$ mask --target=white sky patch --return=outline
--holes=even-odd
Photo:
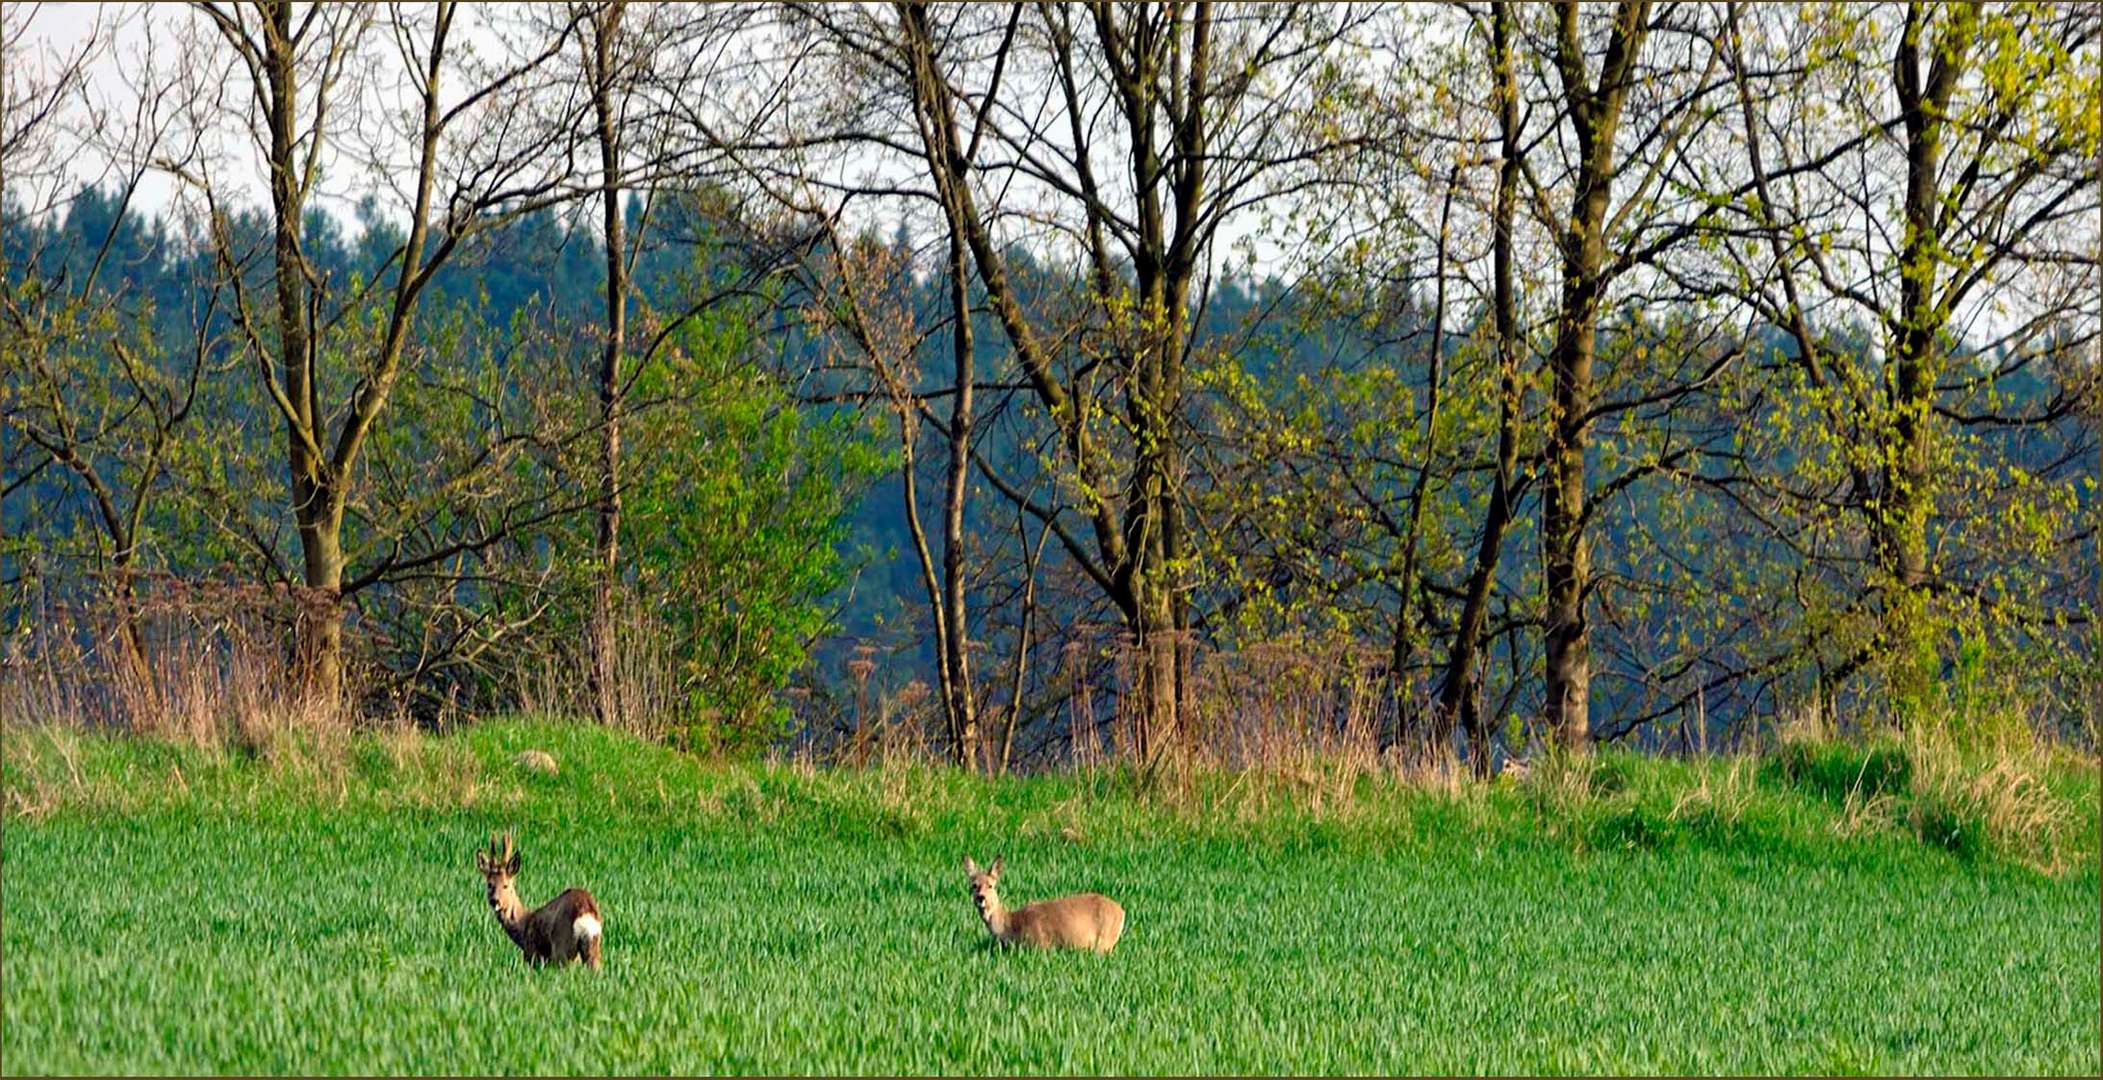
[[[47,83],[85,44],[96,42],[82,87],[24,157],[53,163],[47,168],[11,166],[6,196],[31,214],[60,213],[78,185],[120,183],[144,164],[135,131],[147,121],[165,129],[155,156],[165,158],[202,130],[207,153],[186,168],[209,173],[222,198],[257,207],[265,195],[261,157],[248,123],[247,74],[203,16],[175,5],[7,4],[8,85]],[[1423,158],[1374,163],[1351,201],[1326,192],[1253,203],[1222,220],[1209,257],[1215,272],[1293,273],[1328,261],[1358,236],[1376,245],[1363,258],[1379,272],[1407,278],[1423,274],[1448,162]],[[368,30],[355,115],[333,124],[312,205],[355,231],[359,202],[372,195],[381,217],[406,220],[415,144],[402,58],[385,26]],[[1465,25],[1448,9],[1383,8],[1336,56],[1380,95],[1376,107],[1419,112],[1415,120],[1486,137],[1485,114],[1462,120],[1441,111],[1477,109],[1485,73],[1462,49]],[[761,22],[742,31],[725,77],[693,80],[726,126],[780,94],[780,123],[806,131],[837,94],[812,59],[782,86],[779,74],[793,60],[780,28]],[[797,164],[836,200],[844,188],[892,189],[851,200],[845,223],[886,235],[905,224],[925,246],[942,232],[934,205],[897,192],[928,187],[921,165],[908,153],[865,145],[811,156]],[[1011,169],[990,167],[977,178],[983,204],[1003,211],[995,226],[1005,239],[1057,255],[1075,253],[1076,216],[1070,199]],[[1887,144],[1858,205],[1875,210],[1833,230],[1860,250],[1835,250],[1834,265],[1887,305],[1892,278],[1883,264],[1898,237]],[[2065,300],[2069,273],[2095,285],[2094,262],[2043,270],[1985,291],[1956,314],[1970,336],[1983,339]],[[1009,164],[1026,148],[1057,157],[1072,152],[1060,99],[1043,71],[1012,71],[1002,89],[1002,108],[1015,129],[1030,131],[1037,147],[989,145],[981,165]],[[1451,273],[1477,283],[1487,281],[1487,159],[1460,170]],[[1531,148],[1549,203],[1563,198],[1568,131],[1543,129],[1552,115],[1553,72],[1522,72]],[[500,62],[525,39],[492,28],[491,19],[525,19],[518,9],[470,4],[454,34],[459,63]],[[1695,155],[1705,186],[1732,184],[1744,141],[1729,108]],[[1550,236],[1523,212],[1520,242],[1529,301],[1551,299],[1556,259]],[[134,211],[159,216],[190,207],[189,190],[165,170],[145,168],[135,198]],[[1799,158],[1830,136],[1844,117],[1816,118],[1833,101],[1808,101]],[[2058,238],[2062,251],[2095,251],[2097,229],[2091,213]],[[1784,187],[1848,184],[1842,171],[1867,167],[1868,158],[1851,158]],[[1094,161],[1101,176],[1116,176],[1124,145],[1102,130]],[[188,60],[195,93],[162,93],[147,116],[141,91],[170,85]],[[969,67],[957,76],[968,103],[984,87],[985,71]],[[1129,204],[1131,193],[1111,187],[1105,195],[1114,208]],[[465,72],[448,72],[450,94],[463,93]],[[1300,88],[1280,85],[1268,91],[1284,103]],[[1457,303],[1478,301],[1479,288],[1455,291]],[[884,120],[909,135],[910,124],[893,115]],[[1872,107],[1889,110],[1887,86]]]

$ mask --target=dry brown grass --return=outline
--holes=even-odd
[[[1366,794],[1402,787],[1457,800],[1479,790],[1451,746],[1432,731],[1402,731],[1384,654],[1346,636],[1288,637],[1229,651],[1205,652],[1190,665],[1180,738],[1149,761],[1139,760],[1134,744],[1136,696],[1128,684],[1117,684],[1115,738],[1102,754],[1144,772],[1149,790],[1185,818],[1253,821],[1287,807],[1319,819],[1348,820],[1366,811]],[[1125,643],[1126,657],[1115,669],[1129,674],[1131,646]]]
[[[2051,766],[2051,746],[2026,735],[2003,736],[1987,747],[1966,753],[1949,734],[1930,725],[1918,725],[1907,734],[1907,751],[1911,764],[1911,793],[1906,823],[1925,840],[1965,852],[1983,847],[2049,872],[2058,870],[2065,839],[2074,824],[2073,809],[2049,787],[2045,778]]]
[[[1836,737],[1837,721],[1824,708],[1820,701],[1814,696],[1802,700],[1781,711],[1775,723],[1775,736],[1781,744],[1822,744],[1832,742]]]
[[[624,602],[616,615],[614,659],[611,726],[654,742],[663,740],[686,701],[679,660],[666,629],[631,602]],[[551,717],[598,717],[598,707],[587,672],[591,671],[591,659],[581,635],[554,639],[535,650],[537,656],[522,662],[508,691],[522,714]]]
[[[1852,838],[1890,828],[1897,820],[1898,804],[1897,797],[1889,793],[1868,794],[1858,787],[1848,792],[1831,826],[1834,833],[1843,838]]]
[[[1356,814],[1368,789],[1402,786],[1459,796],[1475,789],[1453,751],[1421,731],[1391,742],[1396,705],[1385,678],[1384,655],[1344,636],[1281,639],[1231,651],[1185,651],[1184,692],[1177,729],[1144,754],[1134,644],[1112,633],[1065,644],[1059,678],[1067,682],[1052,729],[1037,727],[1022,746],[1032,754],[1025,767],[1064,766],[1088,775],[1127,776],[1154,802],[1188,819],[1258,819],[1288,807],[1323,819]],[[875,646],[862,646],[846,660],[847,689],[838,702],[809,692],[794,698],[817,733],[797,745],[788,759],[810,769],[828,763],[856,767],[922,766],[949,761],[933,688],[915,680],[892,688]]]
[[[232,748],[263,755],[284,755],[287,741],[297,738],[309,754],[337,748],[360,723],[360,706],[346,693],[319,693],[304,682],[292,648],[302,621],[314,614],[312,603],[288,590],[159,576],[140,581],[136,624],[146,663],[145,673],[129,661],[120,625],[105,606],[43,603],[0,658],[11,691],[0,698],[0,725],[127,731],[153,739],[198,747]],[[349,657],[344,686],[357,685],[361,668],[354,653]]]
[[[1552,745],[1536,758],[1521,785],[1542,815],[1552,821],[1572,820],[1578,817],[1603,794],[1599,780],[1599,761],[1594,755],[1569,753]]]
[[[349,691],[321,694],[304,683],[293,644],[312,605],[285,590],[158,577],[140,581],[137,619],[148,670],[131,663],[114,619],[101,606],[42,603],[0,658],[9,691],[0,697],[0,736],[8,745],[7,812],[35,816],[62,805],[121,812],[188,794],[194,785],[222,784],[237,773],[258,799],[270,788],[295,788],[341,804],[361,788],[355,758],[360,741],[383,756],[395,778],[388,797],[407,804],[456,807],[487,799],[489,786],[466,748],[424,740],[406,715],[355,699]],[[93,736],[115,730],[173,749],[164,767],[143,771],[81,768],[80,755],[110,750]],[[369,672],[352,650],[342,686],[370,685]],[[237,759],[263,768],[232,769]]]
[[[1701,817],[1729,826],[1738,826],[1756,795],[1757,762],[1749,756],[1735,755],[1724,761],[1720,780],[1712,780],[1714,769],[1700,768],[1698,783],[1675,799],[1670,815],[1673,820],[1683,821]]]
[[[82,797],[88,787],[79,762],[78,729],[50,725],[31,728],[17,727],[0,736],[8,741],[11,761],[7,773],[5,812],[9,815],[34,819]],[[36,767],[38,758],[47,758],[56,768]]]

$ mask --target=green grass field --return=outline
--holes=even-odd
[[[581,1072],[2099,1072],[2099,919],[2095,772],[2077,765],[2055,780],[2075,808],[2065,870],[2050,875],[1983,852],[1926,844],[1900,827],[1842,829],[1830,794],[1766,769],[1727,813],[1687,808],[1699,765],[1609,758],[1599,794],[1575,809],[1508,783],[1453,796],[1363,780],[1349,799],[1254,798],[1229,782],[1192,802],[1138,796],[1119,774],[990,783],[932,769],[849,772],[705,765],[598,730],[503,723],[440,739],[366,738],[333,755],[211,752],[46,732],[8,731],[0,886],[5,1072]],[[529,904],[572,884],[593,889],[606,915],[606,971],[528,971],[487,911],[471,856],[490,829],[518,829]],[[990,949],[957,864],[1006,852],[1010,903],[1088,888],[1116,896],[1130,915],[1125,941],[1109,957]],[[527,776],[508,760],[528,745],[555,752],[561,776]]]

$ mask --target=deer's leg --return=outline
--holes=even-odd
[[[601,940],[596,934],[585,938],[581,943],[581,955],[587,967],[593,970],[598,970],[601,965]]]

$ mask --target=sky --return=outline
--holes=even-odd
[[[61,63],[99,32],[110,37],[88,67],[84,106],[75,106],[51,136],[55,167],[42,175],[27,175],[11,161],[7,195],[18,205],[43,206],[85,181],[112,182],[111,160],[96,147],[122,124],[86,122],[86,110],[104,109],[117,118],[127,114],[141,73],[174,57],[174,39],[200,17],[171,5],[77,3],[7,4],[4,15],[10,63],[20,67],[7,73],[9,85],[47,80]],[[404,173],[360,164],[341,153],[324,163],[324,179],[313,205],[338,217],[347,228],[354,228],[359,199]],[[1248,214],[1226,225],[1213,255],[1216,266],[1241,265],[1238,242],[1254,245],[1258,272],[1275,270],[1286,262],[1279,238],[1261,237],[1257,214]],[[829,166],[835,178],[885,174],[894,180],[915,181],[911,167],[885,155],[847,156]],[[134,206],[149,214],[163,213],[175,205],[182,190],[174,179],[151,171],[142,181]],[[252,201],[262,200],[261,171],[251,151],[247,161],[228,161],[218,170],[223,177],[245,179],[226,185]],[[488,10],[475,7],[466,17],[466,44],[487,54],[499,51],[501,39],[482,22]],[[898,199],[849,225],[867,226],[884,235],[896,227]],[[382,197],[382,210],[406,216],[407,199]],[[375,116],[401,103],[374,91]],[[2002,320],[1998,313],[1984,307],[1970,314],[1992,324]],[[916,234],[930,238],[935,232],[925,219],[915,222]],[[242,153],[245,137],[220,140],[222,144]],[[230,62],[225,49],[214,49],[216,63]],[[1027,196],[1009,205],[1029,205]]]
[[[63,198],[86,180],[110,185],[125,174],[97,144],[122,127],[119,123],[82,123],[86,110],[95,108],[122,118],[135,106],[141,73],[168,68],[177,53],[178,35],[204,27],[200,16],[171,4],[9,3],[5,19],[10,57],[23,70],[8,73],[11,83],[26,74],[32,82],[48,81],[83,45],[102,38],[87,68],[84,101],[73,102],[59,128],[49,133],[64,168],[39,176],[9,178],[9,196],[19,204],[62,213]],[[382,184],[385,175],[340,153],[324,163],[322,184],[311,205],[337,216],[346,228],[354,229],[360,200]],[[1276,263],[1278,247],[1259,238],[1260,225],[1252,213],[1225,225],[1215,256],[1242,266],[1246,253],[1235,249],[1240,242],[1254,246],[1259,267]],[[915,182],[918,178],[889,154],[853,154],[829,166],[834,180],[863,180],[880,176],[892,182]],[[139,183],[133,207],[150,215],[167,214],[187,194],[175,178],[150,170]],[[259,203],[265,195],[259,158],[251,152],[246,161],[222,162],[214,185]],[[897,227],[900,203],[893,199],[886,207],[870,201],[852,223],[886,235]],[[481,20],[485,13],[472,7],[466,17],[468,45],[489,53],[499,49],[500,38]],[[382,212],[405,217],[408,200],[381,197]],[[928,220],[914,221],[916,235],[934,235]],[[219,139],[222,146],[241,148],[246,137]],[[219,63],[230,62],[231,53],[217,49]],[[238,127],[229,123],[227,134],[238,134]],[[228,78],[246,78],[234,68]],[[375,93],[374,102],[389,104]]]
[[[13,190],[11,194],[33,206],[45,205],[84,181],[113,183],[126,172],[95,144],[120,125],[82,120],[97,108],[114,117],[128,116],[137,99],[136,85],[149,69],[166,70],[177,51],[177,37],[202,17],[171,4],[69,2],[31,4],[9,3],[6,24],[12,62],[21,63],[32,80],[48,81],[87,45],[95,44],[82,94],[70,102],[60,129],[50,134],[67,164],[63,177],[44,177],[34,191]],[[338,156],[324,164],[324,180],[312,204],[351,225],[360,198],[379,184],[379,176]],[[176,203],[181,187],[177,179],[151,170],[140,179],[133,206],[148,214],[166,214]],[[248,165],[220,170],[230,187],[255,201],[265,196],[257,162]],[[485,27],[469,24],[468,40],[487,44],[494,38]]]

